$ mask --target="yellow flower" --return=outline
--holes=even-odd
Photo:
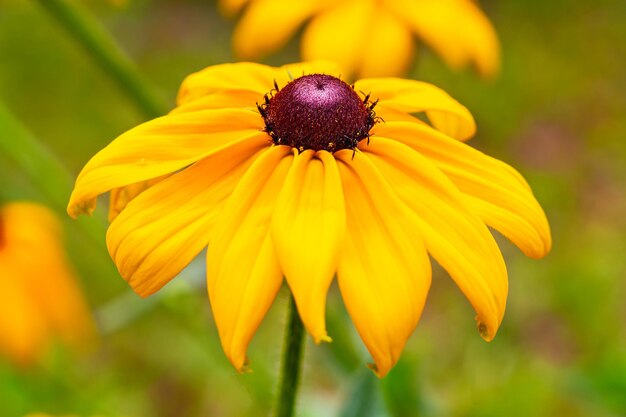
[[[275,68],[249,63],[216,65],[187,77],[180,90],[178,107],[169,114],[143,124],[121,135],[88,162],[78,177],[67,211],[72,217],[94,210],[96,197],[112,189],[167,174],[171,175],[134,198],[110,225],[107,235],[108,249],[121,274],[137,293],[145,297],[159,290],[208,245],[207,266],[208,292],[224,351],[238,371],[245,367],[247,346],[286,277],[304,325],[316,342],[329,340],[325,326],[325,303],[327,291],[336,274],[345,305],[376,364],[376,374],[383,376],[395,364],[422,311],[431,280],[429,254],[446,269],[476,310],[480,333],[487,341],[493,338],[503,317],[507,293],[507,274],[501,253],[486,225],[500,231],[532,258],[543,257],[551,247],[550,231],[544,213],[521,175],[509,166],[462,143],[475,133],[475,124],[469,111],[441,90],[427,83],[400,79],[363,79],[350,86],[334,76],[340,71],[329,63],[315,62]],[[431,125],[412,115],[424,112]]]
[[[42,205],[26,202],[13,202],[0,207],[0,352],[18,364],[27,365],[34,363],[57,338],[74,348],[85,348],[94,338],[94,329],[89,312],[72,271],[66,260],[61,237],[61,225],[53,213]]]
[[[415,46],[414,35],[435,52],[452,68],[457,70],[472,64],[483,77],[493,77],[499,70],[499,43],[494,28],[473,0],[302,0],[298,1],[282,0],[221,0],[220,4],[226,15],[235,15],[247,4],[233,35],[233,47],[239,58],[254,60],[282,47],[306,20],[311,20],[304,29],[301,44],[301,53],[304,60],[327,59],[340,63],[343,75],[356,74],[360,77],[403,75],[412,63]]]

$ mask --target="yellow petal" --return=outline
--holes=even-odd
[[[228,200],[219,217],[207,254],[207,278],[208,290],[214,317],[225,354],[238,371],[244,371],[246,363],[246,349],[253,335],[272,303],[282,283],[282,273],[269,231],[271,218],[274,211],[275,203],[292,161],[291,149],[285,146],[272,146],[259,156],[245,174]]]
[[[365,154],[358,151],[352,160],[352,151],[344,150],[335,154],[341,162],[338,164],[343,184],[346,203],[348,232],[344,248],[341,253],[338,270],[338,283],[347,309],[359,333],[375,362],[373,369],[379,377],[384,376],[397,362],[407,340],[418,323],[431,282],[430,264],[417,222],[416,216],[404,205],[392,191]]]
[[[181,106],[201,97],[225,90],[242,90],[256,93],[261,97],[272,88],[274,79],[274,68],[261,64],[246,62],[232,63],[210,66],[202,70],[187,76],[180,87],[177,99],[177,104]]]
[[[136,183],[123,187],[116,188],[111,190],[109,198],[108,222],[112,222],[127,205],[131,201],[140,194],[154,185],[160,182],[169,176],[170,174],[158,177],[149,180]]]
[[[295,2],[291,0],[255,0],[248,7],[239,21],[233,35],[233,47],[239,59],[248,60],[255,60],[283,46],[293,35],[301,24],[319,9],[320,0],[299,0]]]
[[[395,11],[399,18],[404,18],[422,40],[438,53],[451,68],[458,69],[469,64],[475,64],[480,74],[486,77],[494,76],[499,71],[499,43],[494,29],[488,19],[476,4],[470,0],[393,0],[388,2],[389,6]]]
[[[208,243],[218,214],[257,152],[269,145],[263,133],[258,133],[256,137],[234,145],[210,156],[158,183],[131,201],[110,226],[107,233],[107,247],[121,275],[138,294],[145,297],[157,291],[179,273]]]
[[[258,92],[247,90],[222,90],[213,92],[203,96],[199,96],[191,100],[186,100],[181,104],[172,110],[169,114],[185,113],[205,110],[210,109],[243,108],[249,108],[256,109],[256,103],[262,102],[263,95]]]
[[[391,122],[377,126],[377,133],[384,137],[393,138],[406,144],[431,160],[466,196],[467,203],[479,214],[485,223],[502,233],[514,243],[528,256],[538,258],[545,256],[550,250],[552,244],[550,230],[546,216],[523,177],[513,168],[503,162],[488,156],[464,144],[460,143],[425,126],[420,126],[413,123]]]
[[[329,341],[325,326],[325,306],[327,292],[336,271],[339,252],[342,248],[345,235],[345,210],[341,182],[334,157],[329,152],[308,150],[296,156],[277,200],[271,228],[271,234],[281,266],[296,302],[303,323],[316,342]]]
[[[361,50],[361,61],[357,73],[360,78],[387,76],[397,76],[406,73],[413,59],[414,43],[410,30],[401,22],[393,16],[384,8],[378,7],[375,14],[375,24],[369,28],[367,47]]]
[[[475,134],[476,128],[475,122],[470,112],[463,106],[442,90],[430,84],[423,82],[394,78],[368,79],[360,80],[355,83],[355,90],[370,93],[373,100],[380,99],[375,111],[378,115],[385,119],[385,110],[388,109],[410,113],[424,112],[433,126],[438,130],[454,138],[461,140],[466,140]]]
[[[479,329],[482,337],[489,341],[494,337],[504,315],[508,286],[506,267],[493,237],[480,218],[465,203],[464,197],[449,179],[428,160],[417,152],[399,142],[376,136],[365,150],[367,154],[400,198],[417,215],[419,226],[429,252],[450,275],[468,299],[476,311]]]
[[[348,0],[338,2],[313,19],[306,28],[303,33],[301,45],[301,53],[305,60],[323,59],[337,62],[345,75],[351,75],[358,67],[366,45],[367,37],[375,11],[375,3],[371,0]]]
[[[228,110],[208,110],[190,113],[168,115],[145,123],[134,128],[123,134],[95,155],[85,166],[78,177],[68,207],[69,216],[76,217],[82,213],[91,213],[95,205],[95,199],[98,195],[116,188],[168,174],[191,164],[231,144],[257,135],[263,126],[262,119],[258,113],[246,110],[230,109]]]

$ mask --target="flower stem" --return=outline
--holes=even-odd
[[[305,331],[301,320],[298,313],[294,298],[291,295],[288,307],[288,321],[285,331],[284,342],[277,399],[274,417],[291,417],[294,415],[295,403],[298,386],[303,350]]]
[[[107,32],[87,11],[80,7],[79,2],[68,0],[38,0],[39,4],[51,14],[83,47],[103,70],[107,74],[132,98],[138,108],[146,118],[154,118],[165,114],[169,107],[164,101],[153,93],[153,89],[147,84],[139,74],[131,61]]]

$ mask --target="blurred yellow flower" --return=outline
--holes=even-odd
[[[84,301],[73,273],[66,259],[62,241],[60,222],[50,210],[38,204],[26,202],[14,202],[0,206],[0,352],[19,365],[29,365],[35,362],[57,338],[73,348],[84,348],[92,341],[95,334],[89,311]]]
[[[344,75],[355,74],[360,77],[400,75],[406,73],[413,60],[415,45],[414,35],[438,54],[452,68],[456,70],[473,64],[483,77],[493,77],[499,70],[499,42],[493,26],[474,1],[468,0],[221,0],[220,4],[225,14],[233,16],[246,6],[236,27],[233,37],[233,48],[240,59],[254,60],[280,48],[288,41],[305,21],[310,20],[304,29],[301,44],[301,53],[304,60],[326,59],[338,62]]]
[[[426,83],[401,79],[362,79],[351,86],[335,77],[341,71],[330,63],[314,62],[276,68],[250,63],[216,65],[187,77],[180,90],[178,107],[166,116],[149,121],[121,135],[89,161],[79,175],[67,211],[73,217],[93,211],[98,194],[163,175],[172,174],[134,198],[112,222],[107,233],[108,249],[122,276],[140,296],[149,296],[171,280],[208,244],[207,273],[208,292],[224,351],[238,371],[245,368],[247,346],[286,278],[305,326],[316,342],[328,341],[325,324],[325,302],[328,289],[336,273],[342,296],[355,325],[375,362],[375,371],[382,377],[395,363],[419,319],[431,281],[430,253],[449,273],[476,310],[480,334],[487,340],[493,339],[504,314],[508,285],[505,264],[488,225],[501,232],[530,257],[540,258],[550,250],[551,240],[547,219],[522,176],[511,167],[462,143],[476,132],[474,121],[468,110],[438,88]],[[431,124],[412,116],[422,112]]]

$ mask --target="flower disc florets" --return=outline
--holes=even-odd
[[[292,146],[301,152],[307,149],[317,150],[337,151],[341,149],[355,149],[360,141],[370,137],[370,130],[378,120],[373,110],[377,101],[370,102],[368,94],[362,100],[351,86],[334,76],[317,74],[303,76],[290,82],[283,88],[279,90],[278,86],[265,96],[265,103],[257,105],[266,125],[265,130],[271,137],[275,144]]]

